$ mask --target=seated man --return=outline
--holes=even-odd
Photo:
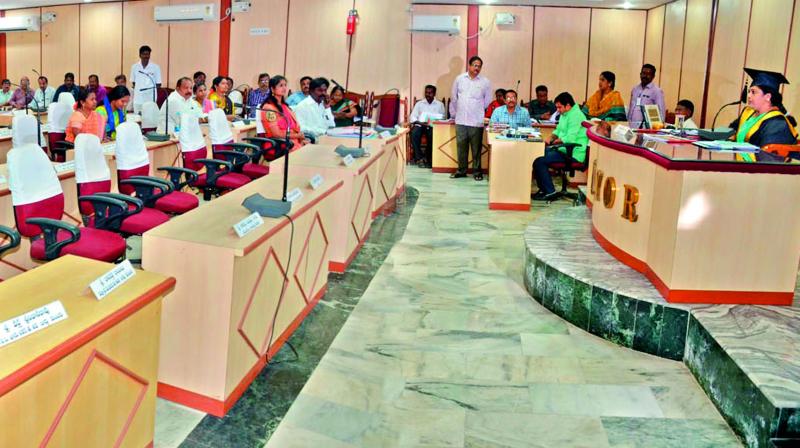
[[[44,76],[39,76],[38,81],[39,89],[37,89],[34,95],[34,100],[32,106],[46,111],[48,105],[52,104],[55,93],[55,89],[48,85],[48,79]]]
[[[192,85],[193,81],[187,77],[182,77],[177,81],[175,90],[171,92],[167,99],[162,105],[159,112],[159,119],[158,132],[161,133],[175,134],[175,127],[180,125],[180,118],[181,114],[190,113],[192,106]],[[167,103],[169,108],[169,118],[166,113]]]
[[[193,76],[194,85],[205,84],[206,82],[206,74],[202,71],[196,71]]]
[[[94,74],[89,76],[88,81],[87,90],[95,93],[98,104],[102,104],[105,100],[107,95],[107,90],[104,86],[100,84],[98,75]]]
[[[12,97],[10,101],[10,105],[15,109],[25,109],[27,106],[33,99],[34,94],[29,85],[30,82],[28,76],[23,76],[20,81],[20,87],[14,90]]]
[[[698,129],[697,125],[692,119],[693,114],[694,110],[694,104],[690,100],[685,99],[678,101],[675,111],[675,115],[684,115],[684,120],[683,129]],[[675,124],[677,127],[677,117]]]
[[[444,104],[435,98],[436,92],[436,87],[432,85],[426,85],[424,99],[419,101],[415,104],[409,117],[409,121],[412,123],[411,138],[414,159],[419,167],[430,167],[431,160],[429,155],[424,154],[421,147],[422,136],[426,134],[429,148],[433,145],[432,127],[428,124],[431,120],[444,118],[445,112]]]
[[[588,141],[586,130],[581,124],[587,119],[580,108],[575,106],[575,102],[571,94],[564,92],[555,97],[555,105],[560,117],[558,124],[552,135],[545,142],[545,155],[534,160],[533,166],[535,178],[539,191],[532,195],[532,199],[546,201],[556,198],[556,192],[549,171],[549,164],[568,161],[566,148],[558,147],[559,144],[577,144],[572,151],[572,158],[579,162],[585,162],[586,148]]]
[[[485,112],[485,118],[491,118],[492,115],[495,109],[505,104],[505,98],[506,90],[501,88],[500,88],[495,91],[495,100],[490,103]]]
[[[517,101],[517,92],[513,90],[507,90],[505,96],[505,105],[495,109],[490,119],[490,123],[508,124],[511,128],[525,127],[529,127],[531,124],[529,112],[524,108],[518,106]]]
[[[529,113],[532,119],[543,121],[551,120],[552,115],[556,112],[556,107],[554,103],[548,100],[548,89],[545,85],[540,85],[535,88],[536,97],[528,105]]]
[[[11,84],[9,79],[3,79],[0,88],[0,107],[9,106],[13,93],[11,89]]]
[[[327,91],[329,87],[328,79],[320,77],[310,81],[309,85],[309,89],[310,96],[302,101],[293,108],[299,124],[304,133],[310,134],[317,137],[326,133],[327,129],[335,127],[335,121],[329,103],[327,96]]]
[[[75,84],[75,77],[73,73],[67,72],[64,77],[64,84],[63,84],[57,88],[54,96],[52,101],[58,101],[60,93],[71,93],[75,99],[77,98],[80,87]]]
[[[126,86],[127,82],[127,78],[124,74],[120,74],[115,77],[115,85],[118,86]]]
[[[286,104],[291,107],[295,107],[302,101],[309,97],[310,85],[312,78],[309,76],[303,76],[300,81],[301,90],[292,93],[286,100]]]

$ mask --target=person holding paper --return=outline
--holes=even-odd
[[[430,167],[431,162],[430,155],[423,152],[421,144],[422,136],[426,135],[428,143],[428,148],[430,148],[433,141],[432,128],[429,124],[431,120],[443,119],[445,114],[445,108],[443,103],[435,98],[437,90],[436,86],[432,85],[426,85],[424,92],[424,99],[416,102],[409,117],[410,124],[412,122],[411,137],[411,141],[413,150],[414,160],[419,167]]]
[[[509,125],[511,128],[528,127],[532,124],[529,113],[527,109],[518,106],[517,99],[517,93],[513,90],[507,90],[505,97],[505,105],[497,108],[493,113],[490,120],[492,124],[497,123]]]

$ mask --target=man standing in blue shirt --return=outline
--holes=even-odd
[[[505,105],[498,107],[494,110],[490,119],[490,123],[508,124],[510,128],[527,127],[531,126],[530,116],[528,110],[518,106],[517,99],[517,92],[513,90],[507,90],[505,96]]]

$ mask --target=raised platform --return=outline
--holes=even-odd
[[[749,447],[767,447],[776,438],[800,438],[800,308],[800,291],[795,291],[794,307],[730,305],[692,305],[667,303],[644,276],[619,262],[600,247],[592,237],[590,213],[584,206],[557,210],[538,220],[525,231],[525,286],[534,298],[556,314],[582,329],[626,347],[674,360],[683,360],[731,426]]]

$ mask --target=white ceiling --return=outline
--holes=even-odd
[[[467,4],[490,5],[508,5],[531,6],[535,5],[544,6],[596,7],[613,8],[622,8],[627,0],[413,0],[412,3],[422,4],[426,3]],[[662,5],[670,2],[672,0],[628,0],[632,9],[648,9]]]

